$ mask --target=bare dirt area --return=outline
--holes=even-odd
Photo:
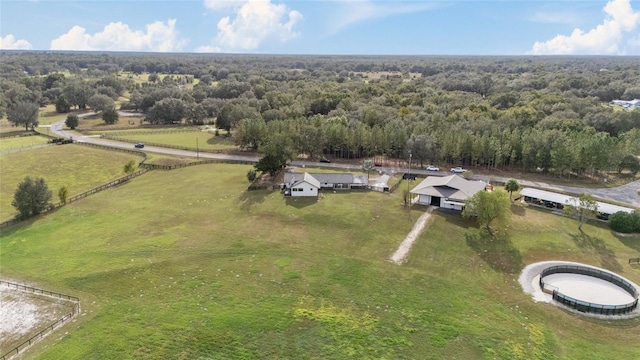
[[[428,207],[430,208],[417,220],[409,234],[408,234],[394,254],[389,258],[390,261],[400,265],[406,262],[410,250],[417,237],[421,234],[425,227],[426,223],[430,216],[432,211],[432,207]]]
[[[0,355],[4,354],[28,339],[35,334],[71,311],[74,305],[68,301],[35,294],[19,290],[0,284]]]

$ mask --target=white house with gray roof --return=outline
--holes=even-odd
[[[457,175],[444,176],[446,177],[429,176],[416,186],[409,192],[413,195],[418,195],[417,204],[428,205],[457,210],[462,210],[464,207],[464,201],[471,197],[478,192],[485,190],[487,183],[480,181],[475,181],[467,180]]]
[[[284,194],[287,196],[317,196],[319,192],[308,189],[315,186],[318,190],[322,189],[339,190],[346,190],[358,188],[365,189],[368,185],[368,175],[354,175],[350,173],[305,173],[288,172],[284,174]]]
[[[285,189],[285,194],[294,197],[308,197],[313,196],[317,197],[319,193],[320,187],[320,182],[308,173],[302,173],[300,177],[290,179],[290,181]]]

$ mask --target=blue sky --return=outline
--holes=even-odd
[[[602,55],[640,55],[640,1],[622,0],[596,1],[563,0],[549,1],[493,1],[471,0],[464,1],[398,0],[297,0],[207,0],[165,1],[143,0],[121,1],[102,0],[68,1],[38,0],[1,0],[0,5],[0,49],[127,51],[264,53],[297,54],[499,55],[553,54]]]

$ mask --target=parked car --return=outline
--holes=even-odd
[[[451,172],[456,173],[463,173],[467,171],[464,168],[460,167],[453,167],[455,168],[451,168]]]
[[[428,165],[430,166],[427,166],[426,170],[431,171],[439,171],[441,170],[437,167],[432,165]]]
[[[144,148],[144,144],[142,143],[137,143],[133,146],[135,146],[135,148]]]
[[[330,163],[332,162],[328,159],[323,157],[319,160],[322,163]]]

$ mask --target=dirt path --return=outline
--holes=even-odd
[[[427,221],[431,215],[432,209],[430,206],[427,211],[417,220],[410,232],[402,242],[399,247],[396,251],[389,259],[391,261],[399,265],[405,263],[407,259],[408,254],[413,244],[422,231],[423,231]]]

